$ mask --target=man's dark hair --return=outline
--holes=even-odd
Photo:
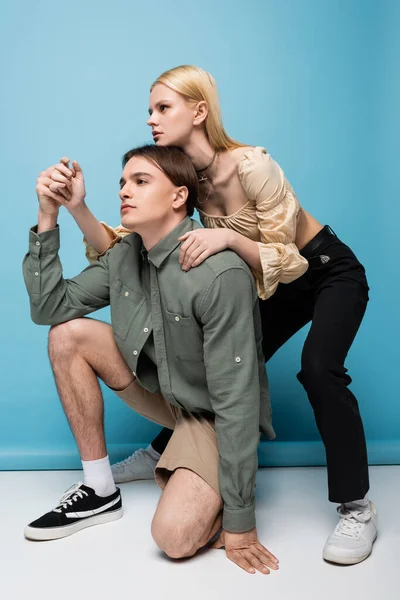
[[[125,167],[128,161],[134,157],[141,157],[159,167],[173,184],[177,186],[186,186],[188,190],[188,196],[186,201],[187,215],[192,216],[197,202],[199,189],[198,178],[193,163],[183,152],[180,148],[173,146],[144,145],[126,152],[122,160],[122,166]]]

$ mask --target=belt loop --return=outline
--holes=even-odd
[[[336,237],[338,236],[336,234],[329,225],[326,226],[326,227],[330,233]]]

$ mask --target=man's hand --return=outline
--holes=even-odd
[[[60,165],[56,166],[52,176],[53,180],[65,185],[68,191],[68,195],[65,205],[69,212],[73,213],[73,212],[82,208],[85,204],[84,200],[86,195],[85,185],[82,170],[79,164],[76,160],[72,161],[72,168],[69,167],[69,157],[63,157],[60,161]]]
[[[77,161],[72,161],[72,168],[69,168],[69,158],[63,157],[59,164],[50,167],[41,173],[37,181],[36,189],[39,201],[40,210],[43,214],[57,216],[60,205],[65,206],[71,213],[83,206],[86,193],[82,171]]]
[[[52,179],[53,172],[57,166],[64,167],[63,165],[58,165],[49,168],[41,172],[36,182],[36,191],[39,203],[39,209],[42,214],[55,217],[58,215],[60,205],[65,203],[66,199],[69,194],[66,184],[62,183],[57,183]]]
[[[275,570],[279,569],[279,560],[261,544],[258,539],[256,528],[247,532],[241,533],[233,533],[223,530],[219,538],[210,547],[216,549],[225,547],[227,557],[233,562],[249,573],[253,574],[257,571],[264,574],[269,574],[271,569]]]

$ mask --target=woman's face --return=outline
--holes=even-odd
[[[150,117],[146,123],[152,128],[153,139],[156,145],[165,146],[173,145],[183,148],[188,145],[192,133],[194,129],[194,121],[196,113],[196,105],[192,105],[185,101],[183,96],[163,84],[157,84],[153,89],[150,95],[149,110]]]

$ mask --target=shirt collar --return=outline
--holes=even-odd
[[[193,229],[194,224],[191,218],[187,216],[166,236],[155,245],[147,254],[148,259],[156,268],[160,268],[165,259],[181,244],[178,238]],[[143,245],[142,248],[142,256],[146,256],[146,251]]]

